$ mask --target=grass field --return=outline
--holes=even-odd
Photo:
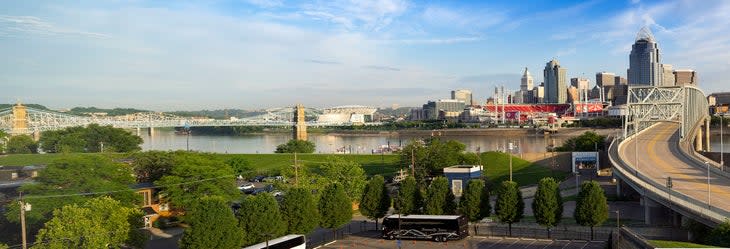
[[[368,175],[377,175],[392,176],[402,167],[408,167],[404,165],[399,165],[399,155],[347,155],[325,154],[298,154],[297,159],[300,165],[311,167],[315,167],[328,161],[329,157],[339,157],[360,163]],[[553,170],[521,159],[513,156],[513,178],[520,186],[536,184],[542,177],[551,176],[563,181],[568,174],[567,172]],[[236,156],[242,157],[249,161],[256,170],[262,173],[269,172],[273,173],[293,165],[294,154],[212,154],[224,160]],[[495,152],[486,152],[481,155],[484,166],[485,174],[490,181],[497,182],[509,179],[509,156],[503,153]],[[0,165],[15,166],[20,166],[46,164],[65,155],[61,154],[29,154],[27,155],[6,155],[0,157]],[[127,154],[109,154],[114,158],[125,158]]]
[[[687,242],[672,241],[654,240],[650,240],[649,243],[658,248],[717,248],[719,247],[704,245]]]

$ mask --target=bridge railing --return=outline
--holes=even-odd
[[[648,197],[673,209],[680,208],[683,210],[676,210],[687,215],[695,215],[708,220],[717,224],[724,222],[730,216],[730,212],[710,206],[704,202],[671,189],[638,172],[636,168],[631,169],[628,163],[622,159],[619,152],[622,150],[625,142],[635,138],[636,133],[625,140],[614,139],[609,147],[609,159],[614,166],[614,171],[623,177],[623,180],[627,181],[639,191],[643,190],[643,195]],[[689,214],[686,212],[694,212]]]

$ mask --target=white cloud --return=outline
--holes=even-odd
[[[392,21],[406,11],[408,4],[405,0],[387,0],[365,1],[334,0],[332,1],[319,1],[313,4],[307,4],[302,6],[303,10],[301,13],[317,19],[329,20],[333,23],[338,24],[349,30],[374,31],[378,31],[390,25]]]
[[[22,16],[0,15],[0,35],[23,34],[53,36],[71,36],[97,38],[108,38],[109,36],[105,34],[90,32],[60,27],[34,16]]]

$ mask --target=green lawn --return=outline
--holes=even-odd
[[[563,180],[568,176],[568,172],[553,170],[513,156],[512,164],[513,180],[521,186],[537,184],[538,181],[544,177],[550,176],[555,178],[559,181]],[[482,164],[484,164],[485,174],[490,181],[497,183],[505,180],[509,180],[509,158],[508,154],[497,152],[487,152],[482,154]]]
[[[653,240],[648,241],[654,246],[658,248],[717,248],[719,247],[704,245],[687,242],[673,241]]]
[[[360,163],[368,175],[377,175],[394,176],[401,167],[398,163],[399,155],[349,155],[327,154],[297,154],[300,165],[311,167],[315,167],[328,161],[329,157],[340,157]],[[542,177],[552,176],[561,181],[569,174],[562,171],[554,171],[513,156],[513,178],[520,186],[536,184]],[[255,169],[260,172],[275,172],[293,165],[294,154],[212,154],[224,160],[234,156],[241,156],[248,160]],[[507,154],[496,152],[487,152],[482,154],[482,162],[485,167],[485,176],[494,183],[509,179],[509,158]],[[15,166],[21,166],[43,164],[47,164],[60,157],[64,154],[29,154],[27,155],[8,155],[0,157],[0,165]],[[123,158],[128,154],[109,154],[116,158]]]

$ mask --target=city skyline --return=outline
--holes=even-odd
[[[189,3],[85,2],[72,4],[8,2],[0,4],[0,49],[6,57],[0,71],[0,81],[6,87],[0,97],[6,102],[38,103],[57,108],[80,106],[125,107],[165,110],[240,108],[251,109],[302,104],[306,106],[334,106],[348,104],[418,106],[426,100],[446,98],[450,89],[470,89],[479,101],[488,98],[494,86],[503,85],[518,90],[523,68],[541,69],[550,58],[557,58],[568,71],[567,78],[580,77],[591,78],[596,72],[605,71],[626,77],[630,52],[637,30],[644,26],[650,27],[661,47],[662,60],[672,63],[675,69],[693,68],[700,77],[699,86],[708,93],[728,90],[723,81],[723,72],[730,68],[730,41],[718,35],[729,32],[730,2],[708,1],[701,5],[683,1],[605,1],[571,2],[534,1],[529,4],[465,2],[436,4],[406,1],[378,1],[358,4],[335,1],[307,3],[287,1],[249,1],[239,2]],[[534,78],[535,86],[544,81],[539,73]],[[706,16],[698,21],[691,17]]]

